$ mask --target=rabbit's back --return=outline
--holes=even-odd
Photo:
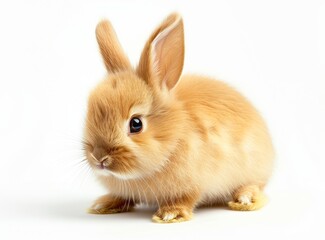
[[[183,103],[184,107],[192,123],[193,129],[197,131],[201,139],[200,152],[203,159],[193,159],[196,163],[198,168],[202,168],[197,179],[201,181],[199,185],[203,188],[201,200],[206,201],[211,197],[215,202],[215,198],[220,198],[225,201],[228,194],[230,196],[235,189],[242,185],[246,185],[252,183],[258,183],[262,187],[266,183],[270,176],[272,171],[274,154],[271,139],[263,119],[257,111],[244,96],[231,87],[224,83],[213,79],[199,76],[188,75],[183,77],[175,89],[176,98]]]

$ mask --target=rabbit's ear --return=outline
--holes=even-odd
[[[110,22],[106,20],[104,20],[97,24],[96,31],[96,36],[99,47],[104,60],[105,65],[108,71],[112,73],[129,69],[131,69],[131,65],[122,48],[118,40],[115,32]]]
[[[156,87],[164,88],[165,86],[170,90],[175,86],[179,79],[182,72],[184,60],[184,34],[182,18],[177,14],[171,14],[152,34],[146,44],[142,53],[137,70],[138,75],[148,82],[149,85]]]

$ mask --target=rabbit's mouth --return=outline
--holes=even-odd
[[[98,167],[94,169],[94,172],[99,176],[111,176],[112,174],[112,172],[106,168],[102,168]]]
[[[109,169],[109,167],[112,163],[112,161],[113,161],[111,157],[107,155],[108,156],[105,156],[101,159],[100,159],[96,165],[97,168],[100,169]]]
[[[96,174],[97,174],[100,176],[106,176],[104,177],[110,176],[123,180],[128,180],[137,178],[141,177],[141,174],[137,171],[120,172],[116,171],[113,170],[108,167],[104,166],[100,164],[101,165],[97,165],[96,169],[94,169]]]
[[[96,174],[100,176],[111,176],[124,180],[133,179],[141,177],[142,175],[137,169],[137,165],[135,159],[131,157],[127,159],[123,159],[122,155],[117,156],[113,156],[107,155],[98,160],[95,158],[97,161],[94,163],[93,161],[93,168]]]

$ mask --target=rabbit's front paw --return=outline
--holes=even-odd
[[[187,221],[191,219],[192,217],[192,210],[191,210],[186,207],[171,207],[167,206],[169,207],[161,207],[155,214],[152,219],[154,222],[161,223],[173,223]]]
[[[95,203],[88,209],[88,213],[95,214],[111,214],[125,212],[132,210],[134,206],[134,203],[130,200],[126,200],[108,195],[104,195],[95,201]]]

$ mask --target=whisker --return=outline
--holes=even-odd
[[[136,180],[135,182],[134,180],[134,182],[136,186],[139,197],[140,205],[142,202],[142,200],[140,192],[139,187]]]
[[[147,182],[145,178],[141,177],[140,176],[140,180],[144,182],[152,193],[156,201],[159,208],[160,208],[160,204],[158,198],[156,194],[150,186],[148,182]]]
[[[128,190],[126,196],[127,194],[128,198],[127,211],[129,209],[131,198],[131,196],[129,196]],[[122,181],[124,185],[126,182],[126,181]],[[126,186],[126,188],[127,188],[127,187]]]
[[[91,157],[95,160],[98,161],[97,158],[92,154],[94,153],[90,153]]]

